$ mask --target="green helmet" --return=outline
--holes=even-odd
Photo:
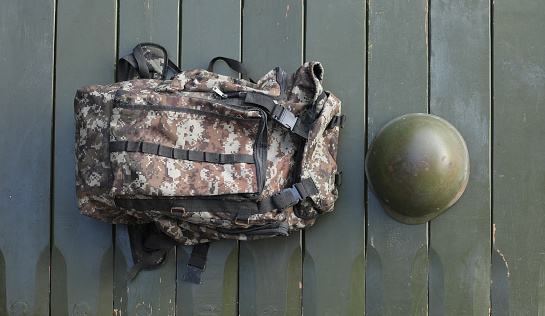
[[[466,144],[460,133],[449,123],[443,119],[433,115],[416,113],[401,116],[391,121],[382,128],[376,136],[370,146],[365,161],[365,172],[371,188],[387,213],[397,221],[407,224],[421,224],[434,218],[454,204],[461,196],[467,185],[469,174],[469,157]]]

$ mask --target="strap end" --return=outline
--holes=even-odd
[[[203,269],[191,265],[187,265],[187,271],[183,276],[183,280],[187,282],[190,282],[196,284],[201,284],[202,282],[201,274],[203,270]]]

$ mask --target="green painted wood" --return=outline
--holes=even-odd
[[[545,42],[543,36],[545,32],[545,3],[541,1],[513,1],[496,0],[493,9],[493,139],[493,230],[492,293],[491,304],[492,315],[543,315],[545,311],[545,298],[543,291],[545,284],[545,238],[543,212],[545,205],[545,196],[542,191],[545,186],[545,167],[544,163],[545,151],[545,126],[542,121],[545,116],[544,96],[545,82]]]
[[[237,0],[191,0],[182,2],[181,50],[181,67],[185,70],[200,68],[206,69],[210,60],[218,55],[240,60],[241,48],[241,2]],[[177,315],[238,315],[237,301],[238,297],[238,243],[234,241],[214,241],[210,246],[206,268],[202,274],[203,282],[199,286],[183,281],[182,277],[186,270],[186,265],[192,250],[190,246],[178,247],[178,266]],[[233,71],[228,70],[224,64],[218,62],[213,71],[237,77],[239,75]]]
[[[134,265],[130,248],[130,244],[126,227],[118,225],[116,230],[115,241],[115,274],[114,311],[122,315],[149,315],[153,314],[162,315],[174,315],[176,308],[176,249],[171,250],[164,265],[155,270],[141,271],[133,281],[126,282],[124,278],[125,273]],[[179,19],[179,0],[174,0],[155,2],[144,0],[138,1],[123,0],[119,1],[119,56],[124,56],[132,52],[133,47],[141,42],[155,42],[165,47],[169,53],[169,57],[174,61],[178,61]]]
[[[379,130],[389,121],[400,115],[415,112],[427,112],[428,98],[428,8],[427,1],[406,1],[372,0],[368,3],[369,34],[368,43],[368,137],[369,144]],[[428,245],[426,224],[414,226],[402,224],[391,219],[384,211],[369,188],[368,197],[367,261],[372,263],[373,268],[366,268],[366,312],[371,315],[427,314],[427,273],[427,249]]]
[[[116,59],[116,49],[115,36],[116,2],[111,0],[91,1],[83,0],[73,1],[57,2],[57,11],[55,103],[54,191],[54,216],[52,261],[51,275],[52,279],[51,300],[51,312],[55,315],[83,315],[87,313],[91,315],[111,314],[113,297],[113,260],[112,225],[80,215],[76,203],[74,145],[74,109],[73,102],[76,90],[80,87],[95,84],[108,84],[114,81],[114,63]]]
[[[114,295],[114,315],[135,315],[139,316],[154,315],[175,315],[176,301],[175,297],[176,285],[176,254],[174,250],[170,251],[167,256],[167,260],[163,266],[158,269],[140,271],[136,277],[131,282],[126,282],[123,278],[126,272],[134,265],[131,252],[128,236],[127,226],[123,225],[116,225],[115,252],[115,272]]]
[[[490,134],[491,90],[490,75],[491,64],[490,39],[490,10],[488,2],[478,1],[431,1],[430,8],[431,52],[430,75],[430,112],[449,121],[460,131],[466,142],[470,156],[470,178],[468,186],[462,198],[451,208],[430,222],[430,251],[436,255],[430,257],[430,288],[429,311],[430,315],[488,315],[490,304],[490,286],[491,234],[490,225],[491,217]]]
[[[126,0],[119,0],[119,56],[121,57],[131,53],[136,44],[143,42],[153,42],[162,45],[168,51],[170,59],[178,64],[179,21],[180,9],[179,11],[180,0],[153,1],[143,0],[134,1]]]
[[[184,70],[195,69],[206,69],[211,59],[218,56],[232,58],[239,61],[241,57],[241,23],[242,5],[240,0],[206,0],[202,1],[196,0],[190,0],[182,2],[182,23],[181,30],[182,34],[181,45],[181,66]],[[229,69],[222,61],[215,63],[214,72],[232,76],[238,76],[238,73]]]
[[[0,144],[0,212],[1,216],[0,227],[0,315],[47,314],[49,309],[49,288],[50,216],[50,190],[51,136],[53,91],[54,4],[50,1],[21,2],[17,1],[1,1],[0,6],[0,66],[2,70],[2,82],[0,86]]]
[[[240,243],[239,272],[239,287],[240,315],[280,314],[293,315],[301,315],[302,250],[301,245],[301,233],[297,232],[286,238],[280,237],[264,240]],[[244,3],[242,36],[243,42],[243,61],[249,68],[251,75],[257,79],[275,67],[280,67],[288,73],[293,73],[302,65],[303,57],[303,1],[289,0],[274,1],[258,0]]]
[[[339,189],[339,198],[336,203],[334,212],[318,218],[315,225],[304,232],[305,250],[303,270],[303,309],[306,315],[362,315],[365,308],[365,190],[363,158],[365,154],[365,121],[366,21],[366,1],[340,2],[333,2],[325,0],[307,0],[306,33],[305,44],[306,60],[320,61],[324,67],[324,88],[337,96],[342,101],[342,112],[348,116],[345,128],[340,131],[338,162],[340,170],[343,171],[343,184]]]

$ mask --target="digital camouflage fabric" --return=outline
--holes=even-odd
[[[163,232],[180,244],[191,245],[222,239],[250,240],[288,234],[312,225],[319,214],[333,210],[340,178],[336,163],[339,129],[344,123],[340,100],[322,88],[323,68],[319,62],[308,62],[290,76],[277,67],[255,82],[222,75],[205,70],[194,70],[178,73],[171,80],[151,79],[136,79],[105,86],[96,85],[80,88],[75,97],[76,138],[75,143],[77,199],[81,214],[115,224],[137,225],[152,222]]]

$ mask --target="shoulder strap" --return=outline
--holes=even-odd
[[[156,269],[163,265],[166,260],[167,252],[178,244],[174,240],[165,234],[159,231],[154,223],[149,223],[142,226],[128,225],[128,232],[133,260],[135,264],[124,277],[127,281],[131,281],[137,275],[139,271],[143,269],[145,270]]]
[[[132,53],[123,57],[119,60],[117,72],[117,81],[124,81],[138,78],[145,79],[166,79],[169,69],[176,73],[182,72],[168,57],[168,54],[166,50],[163,46],[153,43],[140,43],[135,46]]]

